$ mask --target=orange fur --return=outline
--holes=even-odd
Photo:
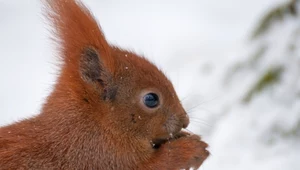
[[[53,92],[51,93],[38,116],[0,128],[0,169],[101,169],[105,170],[114,169],[168,169],[173,170],[193,167],[198,168],[210,153],[206,150],[207,144],[200,140],[199,136],[186,133],[180,130],[189,124],[189,120],[185,111],[182,107],[171,83],[159,69],[144,58],[133,53],[113,46],[107,43],[101,29],[89,11],[81,2],[74,0],[44,0],[47,14],[55,29],[55,37],[59,47],[60,56],[63,62],[62,68]],[[159,95],[159,105],[151,109],[143,104],[143,96],[150,92]]]

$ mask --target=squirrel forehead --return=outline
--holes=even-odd
[[[136,83],[138,84],[143,88],[158,88],[160,91],[163,87],[163,89],[172,93],[172,96],[174,92],[175,93],[172,83],[170,81],[162,71],[155,65],[145,58],[131,52],[118,50],[114,55],[119,58],[118,59],[118,73],[116,73],[124,78],[125,78],[132,83]]]

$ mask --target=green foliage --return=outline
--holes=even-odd
[[[263,46],[261,46],[250,58],[249,63],[252,68],[256,66],[254,65],[257,65],[258,62],[263,56],[267,50],[269,48],[265,45]]]
[[[284,129],[280,126],[276,124],[272,127],[271,131],[268,134],[270,135],[267,135],[267,139],[266,141],[268,145],[270,145],[274,144],[277,140],[278,138],[285,139],[289,139],[293,138],[293,139],[297,138],[297,141],[300,137],[300,121],[298,121],[295,125],[295,126],[290,129]]]
[[[250,90],[243,99],[243,102],[248,103],[252,98],[255,94],[260,92],[269,86],[275,83],[279,80],[280,76],[280,75],[283,70],[281,67],[275,67],[270,69],[266,72],[266,73],[262,75],[254,86]]]
[[[254,39],[264,34],[271,26],[275,22],[283,20],[286,16],[294,16],[297,14],[296,7],[297,1],[300,1],[298,0],[291,0],[291,1],[276,8],[272,10],[264,16],[252,34],[251,38]]]

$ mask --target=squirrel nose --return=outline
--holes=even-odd
[[[185,115],[183,119],[182,118],[183,128],[187,128],[190,122],[189,119],[188,115],[185,113]]]

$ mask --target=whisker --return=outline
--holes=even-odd
[[[195,134],[190,130],[186,128],[184,129],[190,133],[190,135],[191,135]]]
[[[190,97],[191,97],[192,92],[190,92],[184,96],[180,101],[181,103]]]
[[[201,121],[191,120],[191,123],[198,123],[199,125],[203,125],[209,128],[212,128],[212,126],[207,123]]]
[[[186,112],[190,115],[188,116],[192,115],[199,110],[202,110],[214,115],[218,115],[220,114],[211,111],[203,107],[199,107],[199,108],[196,109],[198,110],[190,110]]]
[[[191,119],[193,119],[205,122],[205,120],[198,117],[190,116],[188,117]]]
[[[207,124],[207,121],[197,117],[191,116],[189,116],[191,123],[197,123],[201,125],[205,125],[207,127],[212,128],[212,124],[211,126],[208,122]]]
[[[197,108],[203,104],[210,102],[216,99],[218,97],[215,97],[211,99],[206,101],[201,102],[192,107],[188,109],[187,108],[187,112],[188,112]]]

